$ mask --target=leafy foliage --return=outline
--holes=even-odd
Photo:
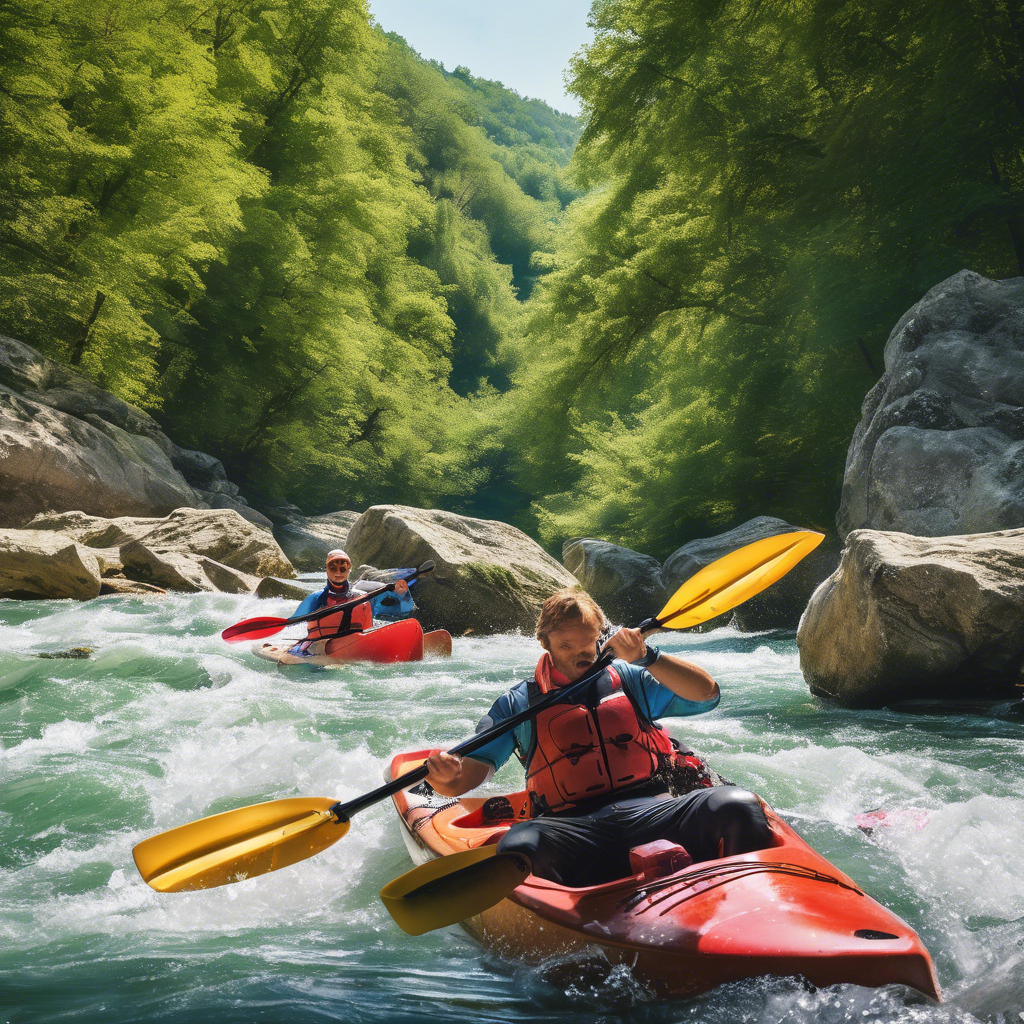
[[[582,123],[459,67],[450,73],[372,25],[362,0],[9,0],[0,6],[0,326],[158,414],[179,442],[214,451],[249,488],[317,512],[392,499],[511,519],[554,546],[567,535],[593,534],[661,555],[688,539],[763,513],[823,527],[836,506],[845,450],[864,395],[880,374],[891,324],[932,285],[965,266],[995,278],[1024,272],[1024,16],[1010,0],[916,0],[889,6],[846,0],[595,0],[593,41],[571,64],[572,85],[585,104]]]
[[[864,395],[881,371],[883,345],[893,324],[928,288],[965,265],[995,278],[1021,273],[1022,28],[1012,4],[915,3],[885,7],[860,3],[725,3],[717,0],[596,0],[592,12],[595,40],[573,63],[573,86],[584,102],[584,129],[572,166],[577,182],[592,192],[573,206],[550,274],[534,300],[529,329],[531,360],[514,378],[531,416],[520,419],[521,471],[537,501],[535,515],[547,540],[588,532],[663,555],[691,536],[713,532],[756,514],[774,514],[813,525],[827,525],[836,506],[845,452]]]
[[[362,0],[105,0],[101,3],[15,0],[0,7],[0,320],[4,329],[73,364],[125,398],[156,410],[179,442],[212,451],[251,489],[318,511],[388,500],[429,503],[472,495],[487,473],[475,463],[471,436],[485,428],[469,394],[508,386],[510,347],[520,330],[520,292],[533,282],[535,250],[551,244],[551,222],[571,195],[562,178],[577,130],[575,120],[469,75],[449,76],[371,26]],[[535,192],[528,196],[502,164],[503,158]]]

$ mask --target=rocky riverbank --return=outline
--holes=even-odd
[[[418,584],[416,598],[424,625],[460,633],[531,632],[541,601],[559,586],[583,585],[615,623],[634,624],[656,613],[680,585],[712,560],[763,537],[805,527],[764,515],[717,536],[688,539],[663,562],[605,539],[579,537],[564,542],[561,565],[528,536],[505,523],[398,505],[309,516],[290,504],[250,506],[215,457],[177,447],[152,418],[15,340],[0,337],[0,596],[89,599],[105,593],[214,590],[300,598],[305,591],[287,582],[299,571],[317,570],[330,547],[347,547],[362,575],[432,559],[438,568]],[[1024,589],[1024,279],[994,282],[965,270],[936,286],[898,322],[885,349],[885,373],[866,398],[850,447],[835,533],[782,581],[709,626],[731,623],[740,630],[797,629],[803,671],[813,694],[852,706],[934,696],[981,697],[1016,695],[1024,678]]]

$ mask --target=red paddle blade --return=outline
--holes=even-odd
[[[225,629],[221,634],[222,639],[230,643],[259,639],[270,636],[280,631],[290,620],[282,618],[268,617],[255,617],[235,624]]]

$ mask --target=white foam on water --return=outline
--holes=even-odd
[[[4,759],[10,769],[12,761],[18,769],[23,771],[34,760],[64,753],[84,753],[100,734],[100,727],[94,722],[63,720],[44,727],[40,737],[25,740],[4,751]]]
[[[962,804],[949,804],[929,811],[923,828],[906,820],[901,826],[877,829],[878,842],[899,859],[907,873],[935,903],[962,919],[977,916],[1009,921],[1024,917],[1024,872],[1021,865],[1021,843],[1024,836],[1024,798],[996,798],[987,794],[974,797]]]
[[[19,624],[0,624],[0,645],[17,657],[10,674],[26,694],[0,705],[0,797],[18,812],[0,811],[9,856],[0,863],[0,963],[26,949],[40,965],[57,964],[76,940],[92,951],[80,967],[86,986],[142,962],[187,1019],[247,1020],[281,999],[281,1019],[484,1019],[585,1024],[640,1013],[653,1024],[760,1022],[957,1024],[1010,1011],[1024,928],[1024,874],[1017,848],[1024,831],[1024,756],[1017,738],[979,727],[963,745],[910,716],[858,714],[831,708],[808,695],[792,639],[744,635],[728,627],[703,634],[659,635],[655,643],[705,667],[722,682],[723,699],[717,712],[667,723],[727,776],[820,831],[844,859],[870,857],[874,880],[922,910],[942,981],[955,998],[945,1009],[925,1005],[898,989],[866,990],[848,986],[808,993],[793,981],[759,980],[726,987],[705,998],[660,1008],[625,970],[600,991],[580,989],[575,998],[535,987],[504,961],[485,955],[455,928],[413,940],[398,932],[376,897],[381,884],[410,867],[389,800],[358,814],[345,838],[308,860],[238,884],[195,893],[157,894],[141,881],[130,855],[133,845],[157,832],[232,807],[291,796],[321,796],[346,800],[381,785],[383,770],[398,750],[448,744],[468,737],[498,694],[532,672],[540,649],[531,636],[455,637],[453,659],[394,666],[353,665],[324,672],[285,672],[218,638],[224,626],[253,615],[289,615],[296,604],[217,594],[34,604]],[[879,829],[867,840],[852,824],[857,813],[879,807],[927,810],[927,827]],[[59,769],[62,800],[84,800],[71,828],[24,808],[39,787],[50,788]],[[223,955],[257,964],[226,987],[208,965]],[[89,661],[22,661],[34,651],[95,647]],[[188,965],[189,982],[178,988],[157,967],[170,961]],[[510,763],[489,790],[521,786],[521,768]],[[969,980],[981,971],[997,981],[983,990]],[[420,1001],[402,987],[402,977],[415,978]]]

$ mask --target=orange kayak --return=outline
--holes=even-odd
[[[256,643],[251,649],[257,656],[281,665],[307,665],[326,666],[355,661],[366,661],[382,663],[402,662],[422,660],[424,654],[436,656],[451,656],[451,636],[446,630],[438,630],[424,634],[417,619],[405,619],[346,636],[323,641],[313,641],[307,649],[307,654],[291,653],[297,641],[293,640],[282,643]]]
[[[476,939],[495,953],[536,963],[568,957],[593,960],[596,947],[607,966],[625,964],[634,976],[660,997],[693,996],[727,982],[763,975],[801,976],[817,986],[847,983],[870,987],[901,983],[939,1001],[941,997],[933,963],[919,937],[906,923],[866,895],[855,882],[810,848],[770,807],[765,807],[774,837],[768,849],[694,864],[680,847],[662,841],[631,851],[633,875],[589,888],[573,889],[532,875],[505,900],[461,925]],[[498,841],[525,806],[525,792],[496,798],[442,797],[424,783],[393,796],[409,852],[416,863]],[[431,750],[397,755],[392,762],[388,780],[421,765]]]

